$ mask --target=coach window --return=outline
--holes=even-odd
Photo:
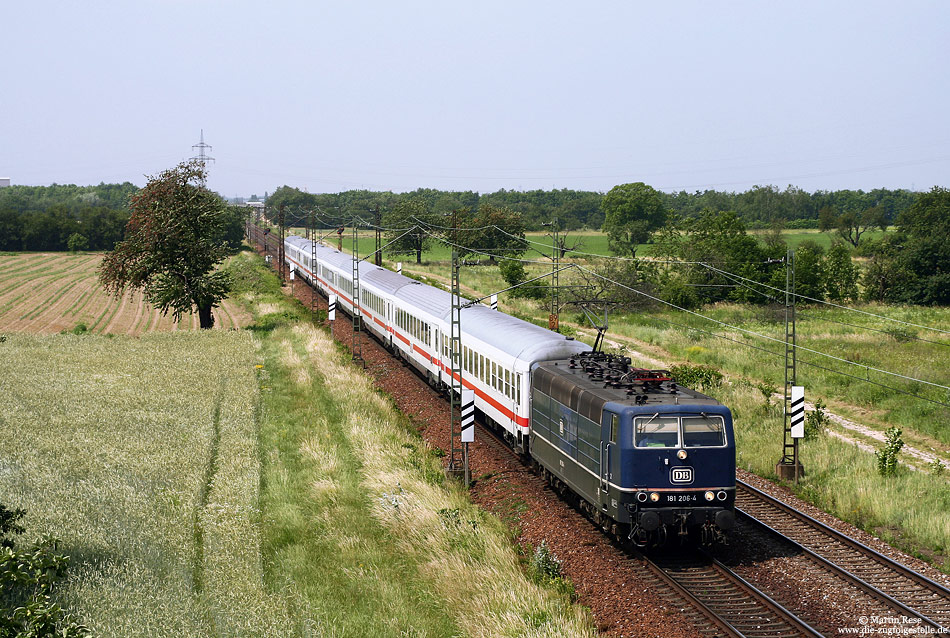
[[[635,446],[639,448],[646,447],[677,447],[679,439],[679,419],[675,416],[661,416],[657,413],[650,417],[639,417],[634,421],[635,433]]]

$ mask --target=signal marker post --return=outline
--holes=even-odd
[[[792,386],[791,390],[790,435],[795,441],[797,447],[798,439],[804,438],[805,409],[804,406],[804,386]]]
[[[332,293],[329,295],[328,306],[328,320],[332,322],[335,320],[336,307],[337,303],[337,295]]]
[[[470,487],[471,477],[469,463],[469,443],[474,441],[474,407],[475,395],[474,390],[462,390],[461,395],[461,441],[463,445],[463,467],[464,479],[466,488]]]

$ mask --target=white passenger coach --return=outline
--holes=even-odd
[[[510,436],[512,443],[524,449],[528,441],[530,417],[530,375],[536,363],[566,358],[591,349],[588,345],[481,305],[461,309],[460,313],[462,386],[475,392],[476,407]],[[450,347],[451,293],[364,261],[359,264],[359,296],[363,325],[396,354],[425,374],[432,385],[442,388],[448,385],[451,372]],[[338,295],[338,305],[351,314],[353,309],[352,256],[318,243],[313,249],[311,240],[295,235],[284,239],[287,265],[325,293]],[[315,264],[311,262],[312,249],[316,256]]]

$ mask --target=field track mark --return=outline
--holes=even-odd
[[[76,282],[85,278],[85,275],[80,275],[66,281],[62,286],[45,299],[37,304],[34,308],[28,310],[27,314],[20,318],[24,320],[34,320],[46,311],[51,310],[54,305],[75,286]]]
[[[87,288],[78,298],[63,314],[64,318],[68,313],[74,317],[76,314],[84,308],[86,303],[88,303],[88,298],[95,292],[95,288]]]
[[[0,277],[7,278],[8,275],[19,273],[24,270],[31,270],[35,271],[44,268],[48,268],[51,264],[59,266],[59,262],[65,259],[65,255],[46,260],[37,265],[37,257],[32,255],[27,255],[20,259],[16,259],[10,266],[0,268]]]
[[[208,463],[205,470],[204,482],[200,487],[200,493],[195,507],[193,519],[194,561],[192,573],[193,579],[192,586],[195,593],[203,592],[204,586],[204,529],[202,523],[202,515],[208,504],[208,500],[217,471],[221,434],[220,420],[221,406],[224,396],[225,379],[221,374],[214,402],[211,437],[209,444]]]
[[[28,322],[20,326],[21,330],[37,333],[55,332],[59,330],[68,328],[62,319],[66,313],[59,314],[59,309],[70,302],[74,296],[78,296],[78,291],[83,288],[76,283],[83,280],[84,276],[80,276],[68,282],[53,296],[47,299],[44,303],[37,307],[36,311],[27,316]]]
[[[34,293],[35,289],[29,289],[13,298],[5,299],[9,294],[21,288],[26,285],[34,285],[38,284],[45,285],[52,283],[57,276],[65,275],[79,268],[82,264],[77,264],[72,268],[68,268],[57,271],[45,272],[41,275],[20,280],[18,279],[11,284],[0,290],[0,304],[3,304],[3,308],[0,312],[0,317],[19,306],[19,302],[25,297],[28,297]],[[45,267],[39,267],[28,273],[22,274],[35,274],[43,271]]]
[[[135,294],[135,298],[137,299],[136,312],[134,317],[126,333],[129,335],[135,335],[140,334],[138,331],[139,326],[144,319],[146,314],[146,308],[150,309],[149,305],[145,303],[144,299],[141,294]]]
[[[101,334],[108,334],[108,327],[111,326],[114,319],[119,313],[125,304],[126,295],[117,300],[114,296],[110,295],[110,303],[107,309],[112,311],[101,324],[101,328],[97,331]]]
[[[122,317],[123,311],[128,305],[130,295],[127,291],[122,297],[116,309],[103,329],[101,334],[107,334],[111,333],[112,329],[115,325]]]
[[[152,325],[158,315],[158,311],[147,304],[147,310],[145,314],[147,319],[141,333],[146,333]]]
[[[217,311],[217,316],[215,320],[215,326],[224,329],[228,327],[234,327],[234,321],[227,309],[223,300]],[[225,327],[224,323],[225,317],[230,325]]]
[[[98,317],[92,324],[88,326],[88,332],[94,332],[96,328],[100,323],[108,312],[113,304],[114,297],[107,296],[107,302],[102,312]]]

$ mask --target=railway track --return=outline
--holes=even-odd
[[[815,638],[822,635],[758,589],[702,550],[690,550],[689,555],[682,555],[682,548],[675,554],[646,555],[626,544],[621,543],[629,557],[627,567],[638,573],[645,582],[654,582],[653,593],[688,619],[700,636],[729,636],[735,638]],[[514,450],[503,442],[493,430],[477,421],[480,443],[512,457],[518,456]],[[524,473],[531,482],[539,483],[546,489],[552,487],[537,474],[525,466]]]
[[[771,598],[702,550],[687,550],[681,548],[674,554],[639,555],[654,574],[666,583],[671,583],[696,611],[690,618],[703,635],[725,635],[749,638],[814,638],[822,635]]]
[[[900,615],[921,619],[922,623],[933,628],[935,635],[942,627],[945,633],[950,627],[950,590],[813,518],[795,509],[742,481],[737,479],[736,509],[737,513],[800,547],[823,566],[880,601]]]

